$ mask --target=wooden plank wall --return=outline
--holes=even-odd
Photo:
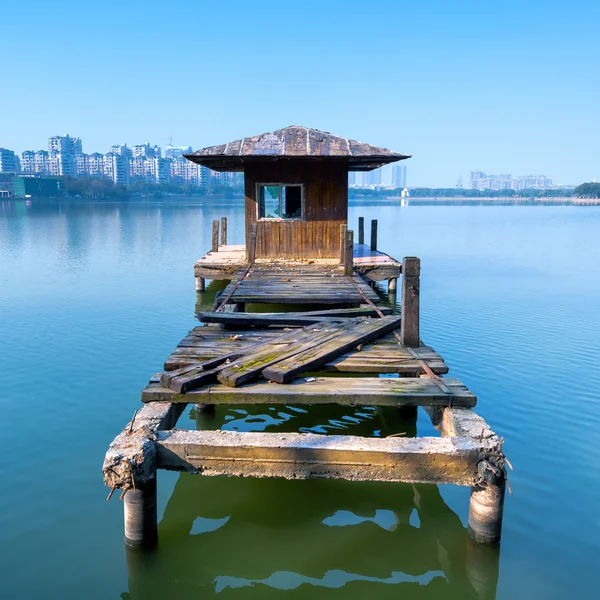
[[[248,239],[250,224],[257,221],[257,235],[256,258],[335,258],[340,256],[340,225],[347,222],[348,188],[348,175],[345,161],[292,160],[282,159],[276,161],[249,163],[245,169],[246,240]],[[304,215],[302,221],[282,220],[258,220],[256,189],[256,183],[304,183]]]

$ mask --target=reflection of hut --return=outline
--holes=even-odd
[[[248,240],[251,224],[257,222],[256,258],[332,258],[340,256],[340,225],[347,223],[348,196],[348,171],[370,171],[386,164],[405,159],[410,156],[305,127],[291,126],[283,129],[200,150],[185,156],[190,160],[216,171],[244,172],[245,184],[246,236]]]

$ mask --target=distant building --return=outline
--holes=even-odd
[[[112,180],[116,184],[128,185],[130,181],[130,159],[127,157],[113,152],[109,152],[102,157],[103,171],[103,176],[108,179]]]
[[[8,198],[14,196],[14,180],[15,174],[11,172],[0,172],[0,198]]]
[[[392,187],[397,188],[406,188],[406,166],[402,165],[394,165],[392,168]]]
[[[19,163],[18,158],[15,154],[14,151],[3,148],[0,148],[0,172],[7,173],[15,173],[19,171]]]
[[[511,189],[517,191],[528,189],[535,189],[542,190],[552,188],[552,180],[544,175],[533,175],[519,176],[515,178],[510,174],[494,175],[485,173],[481,171],[472,171],[470,175],[470,188],[480,190],[507,190]]]
[[[61,179],[57,177],[43,177],[36,175],[17,175],[14,180],[14,195],[17,197],[56,197],[60,196],[60,187]]]
[[[81,138],[73,138],[67,134],[63,136],[53,136],[48,139],[48,152],[57,152],[74,156],[82,153],[82,142]]]
[[[174,159],[190,153],[193,151],[191,146],[176,146],[168,145],[165,149],[165,159]]]
[[[161,158],[161,148],[157,146],[152,146],[148,143],[144,144],[131,146],[132,157],[142,157]]]

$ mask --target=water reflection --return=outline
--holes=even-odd
[[[160,548],[151,554],[127,552],[129,589],[122,597],[134,600],[150,600],[156,598],[203,598],[242,593],[246,597],[266,598],[286,596],[297,598],[397,598],[471,598],[494,599],[498,576],[498,548],[484,548],[471,543],[459,518],[445,503],[436,486],[324,480],[297,481],[224,478],[181,474],[159,525]]]

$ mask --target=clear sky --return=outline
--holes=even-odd
[[[83,138],[84,152],[105,151],[114,143],[156,143],[164,148],[170,135],[174,144],[198,148],[295,124],[313,127],[414,155],[407,164],[409,185],[454,186],[460,174],[466,184],[470,169],[480,169],[490,173],[545,174],[558,183],[578,183],[600,177],[600,2],[596,0],[501,0],[386,1],[322,0],[157,1],[107,0],[101,2],[31,0],[27,2],[4,2],[1,9],[3,60],[0,99],[0,146],[17,150],[46,148],[48,136],[67,133]]]

